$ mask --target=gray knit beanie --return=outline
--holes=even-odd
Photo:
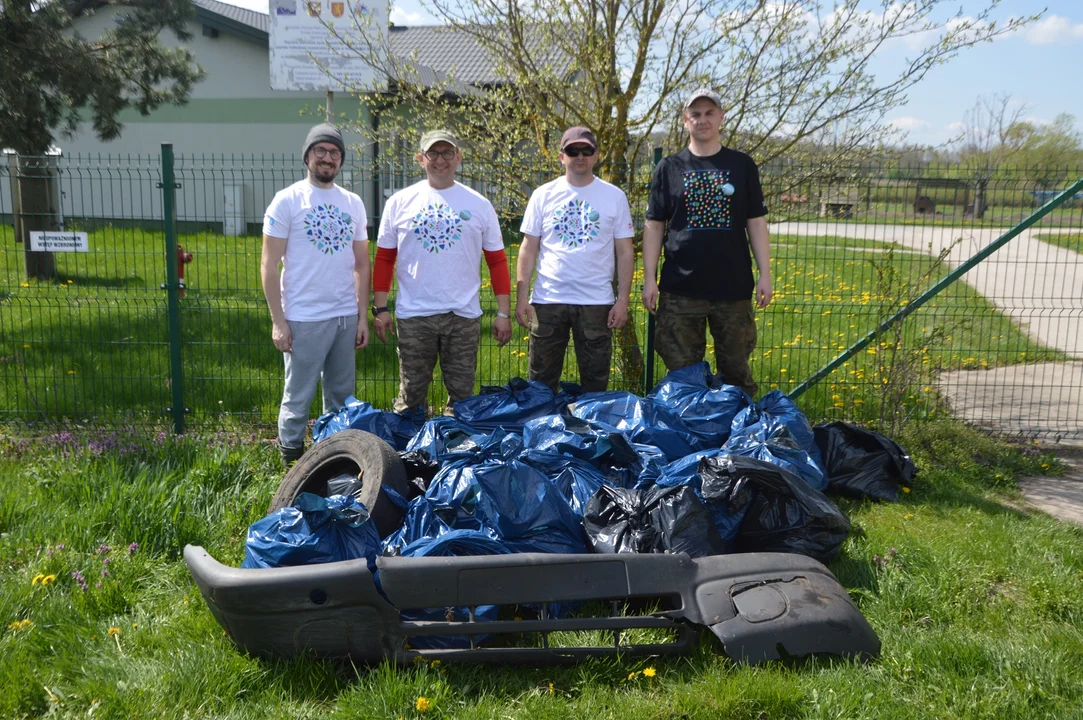
[[[311,128],[307,135],[303,148],[303,162],[307,163],[307,155],[312,146],[318,143],[323,142],[330,143],[336,146],[345,156],[345,147],[341,132],[333,125],[326,123],[322,123]]]

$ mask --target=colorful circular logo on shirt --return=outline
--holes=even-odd
[[[423,248],[430,252],[437,253],[451,248],[462,237],[462,226],[463,218],[444,203],[427,206],[415,215],[411,222],[411,227],[416,237],[422,244]]]
[[[555,211],[553,217],[553,231],[564,247],[575,248],[587,243],[598,235],[600,228],[600,214],[585,201],[579,200],[572,200]]]
[[[304,230],[307,237],[321,253],[332,255],[350,245],[353,234],[352,218],[349,213],[343,211],[334,205],[320,205],[313,207],[304,217]]]

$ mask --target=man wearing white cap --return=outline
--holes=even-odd
[[[480,263],[484,254],[498,308],[492,321],[493,335],[500,347],[511,338],[510,303],[510,278],[498,218],[492,204],[479,193],[455,181],[455,173],[462,160],[459,140],[448,131],[436,130],[423,134],[417,159],[427,178],[392,195],[385,204],[378,235],[373,282],[375,335],[385,342],[397,329],[401,388],[392,408],[399,413],[413,412],[425,405],[438,358],[448,395],[447,406],[473,395],[481,330]],[[398,284],[394,316],[387,305],[393,277]]]
[[[643,238],[644,272],[643,302],[657,318],[655,347],[670,372],[702,361],[706,351],[706,328],[710,328],[717,368],[724,382],[741,387],[752,396],[758,391],[747,361],[755,348],[757,336],[752,296],[760,309],[769,305],[772,295],[767,212],[756,164],[749,155],[722,146],[718,137],[724,116],[719,95],[706,87],[693,92],[685,102],[682,119],[689,136],[689,147],[662,160],[656,168],[649,197]],[[665,256],[660,281],[656,281],[657,268],[664,244]],[[751,255],[755,258],[759,278],[753,282]]]
[[[564,175],[536,189],[530,198],[521,227],[524,237],[518,257],[516,317],[520,325],[530,329],[529,358],[529,378],[539,380],[558,392],[569,335],[573,336],[581,387],[587,393],[607,390],[612,352],[612,330],[626,324],[634,261],[634,229],[625,192],[592,174],[597,158],[597,141],[592,131],[584,127],[570,127],[562,136],[560,160],[565,169]],[[619,282],[615,297],[613,290],[614,267]],[[536,264],[538,276],[531,294],[530,287]]]
[[[302,149],[308,176],[276,194],[264,216],[261,278],[272,321],[272,342],[284,355],[285,381],[278,419],[278,442],[283,463],[288,466],[303,454],[305,430],[317,383],[321,382],[323,413],[341,408],[356,387],[355,350],[367,346],[369,331],[365,308],[369,295],[369,263],[366,209],[359,196],[333,183],[344,160],[345,147],[340,131],[330,124],[320,124],[310,129]]]

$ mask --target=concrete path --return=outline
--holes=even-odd
[[[1083,359],[1083,255],[1037,240],[1034,234],[1044,232],[1056,232],[1057,228],[1040,226],[1015,238],[965,275],[963,280],[1019,324],[1022,330],[1047,347],[1058,348],[1070,356]],[[958,240],[945,261],[952,270],[1006,232],[1008,228],[965,228],[872,224],[787,222],[770,225],[772,235],[790,235],[816,237],[832,236],[894,242],[900,246],[936,255]]]
[[[1062,477],[1040,477],[1024,478],[1020,480],[1020,487],[1024,497],[1029,504],[1063,521],[1083,525],[1083,442],[1076,444],[1062,444],[1046,447],[1069,467]]]

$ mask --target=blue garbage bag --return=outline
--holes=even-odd
[[[520,461],[540,471],[556,486],[575,514],[580,517],[584,514],[587,502],[601,487],[613,484],[605,474],[587,461],[566,455],[542,450],[528,450],[518,457]]]
[[[476,454],[490,436],[465,424],[456,418],[442,416],[426,421],[404,449],[408,452],[419,450],[424,450],[432,460],[440,462],[457,457],[468,457]]]
[[[733,454],[754,458],[774,464],[798,476],[815,489],[821,491],[827,487],[827,480],[825,471],[805,450],[800,447],[787,426],[777,418],[765,417],[760,421],[734,431],[723,447]]]
[[[473,477],[479,488],[476,511],[485,524],[494,529],[499,537],[514,552],[583,553],[587,551],[581,520],[573,511],[556,486],[540,471],[521,461],[487,461],[473,467]]]
[[[456,419],[480,429],[489,429],[500,427],[511,429],[520,429],[525,422],[539,416],[551,414],[556,411],[555,395],[549,387],[538,381],[527,381],[520,378],[514,378],[506,386],[482,386],[480,394],[454,403],[454,412]]]
[[[708,497],[704,492],[703,481],[700,471],[701,464],[705,458],[711,458],[726,454],[721,448],[696,452],[665,466],[656,482],[656,486],[664,488],[683,486],[690,487],[706,506],[708,513],[724,544],[726,551],[730,548],[742,521],[747,502],[733,502],[733,498],[723,495],[718,489]],[[650,489],[646,484],[636,485],[639,490]]]
[[[482,523],[476,513],[480,490],[475,477],[475,470],[478,460],[472,457],[468,457],[446,462],[433,479],[422,498],[427,500],[433,504],[433,509],[447,525],[453,528],[478,529]]]
[[[378,436],[400,451],[404,450],[411,439],[417,433],[424,421],[423,413],[416,411],[408,415],[402,415],[373,408],[369,403],[350,396],[343,408],[322,415],[316,420],[313,429],[313,442],[317,443],[333,434],[346,429],[354,429],[366,431]]]
[[[773,425],[781,423],[786,426],[797,445],[811,457],[822,473],[824,466],[821,454],[815,440],[814,432],[810,423],[791,398],[779,390],[773,390],[762,397],[756,402],[735,415],[731,427],[732,434],[757,425],[765,426],[766,437],[775,434]]]
[[[697,437],[674,411],[647,398],[642,398],[627,392],[586,393],[568,407],[570,414],[582,419],[604,423],[625,434],[630,441],[658,447],[669,460],[675,460],[705,447]]]
[[[752,398],[740,387],[723,383],[720,378],[711,374],[709,364],[705,361],[673,371],[666,375],[647,397],[672,410],[682,419],[690,431],[700,439],[703,447],[721,447],[730,434],[734,417],[738,412],[752,404]]]
[[[629,486],[646,472],[655,476],[668,461],[663,452],[654,446],[630,442],[621,431],[604,423],[587,421],[572,416],[552,415],[532,420],[523,427],[524,448],[570,456],[586,461],[603,471],[610,485]]]
[[[293,506],[276,511],[249,526],[245,546],[245,557],[241,568],[268,568],[323,563],[366,558],[370,569],[375,571],[375,558],[380,549],[380,536],[364,505],[354,497],[338,495],[325,498],[309,493],[301,493]]]

